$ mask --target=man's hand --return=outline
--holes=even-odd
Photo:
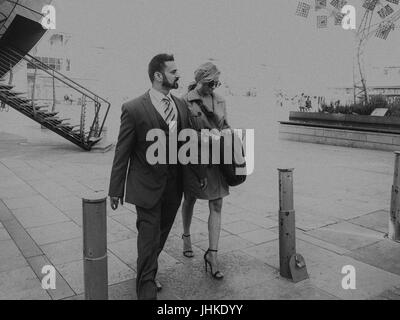
[[[118,203],[120,202],[122,206],[123,204],[123,197],[110,197],[110,202],[112,210],[116,210],[118,207]]]
[[[201,190],[205,190],[207,188],[207,184],[208,184],[207,178],[202,178],[204,179],[200,179],[200,188]]]

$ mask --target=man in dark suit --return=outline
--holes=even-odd
[[[155,280],[158,267],[158,257],[163,248],[173,223],[182,198],[183,186],[181,164],[172,162],[164,164],[159,163],[151,164],[146,157],[146,151],[153,142],[145,140],[147,133],[153,129],[160,129],[165,132],[167,145],[164,150],[169,150],[168,144],[170,128],[178,131],[189,127],[189,121],[188,110],[184,102],[170,94],[170,90],[178,88],[179,75],[172,55],[164,54],[159,54],[150,61],[148,70],[152,88],[140,97],[123,104],[122,109],[120,130],[113,163],[110,181],[109,193],[112,210],[117,209],[119,201],[123,205],[124,194],[126,202],[136,205],[138,237],[137,242],[138,249],[136,290],[138,299],[157,299],[157,291],[161,289],[161,285]],[[201,187],[205,189],[207,182],[201,166],[191,165],[198,178]]]

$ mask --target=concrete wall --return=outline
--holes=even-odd
[[[279,131],[279,137],[280,139],[304,142],[343,146],[349,147],[369,149],[392,151],[400,151],[400,135],[396,134],[377,133],[367,131],[363,132],[359,131],[343,129],[337,129],[318,127],[312,127],[297,125],[280,124]]]

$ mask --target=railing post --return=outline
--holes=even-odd
[[[389,239],[396,241],[400,241],[400,171],[399,173],[400,167],[400,152],[395,152],[395,156],[394,173],[391,197],[390,215],[389,222],[389,231],[388,235]]]
[[[292,275],[289,262],[292,256],[296,253],[295,232],[295,214],[293,200],[293,169],[278,169],[279,173],[279,250],[280,272],[281,277],[292,279]]]
[[[54,69],[53,72],[52,82],[53,92],[53,97],[52,112],[56,111],[55,110],[56,100],[55,83],[55,78]]]
[[[35,92],[36,80],[37,72],[37,68],[35,65],[35,68],[33,80],[32,93],[31,97],[31,101],[33,112],[34,118],[36,118],[36,111],[34,103],[35,97]]]
[[[108,298],[107,243],[106,197],[102,198],[82,198],[83,212],[83,245],[84,267],[84,280],[85,300],[107,300]]]

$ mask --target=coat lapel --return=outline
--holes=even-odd
[[[160,126],[159,122],[157,118],[157,111],[153,104],[152,105],[151,99],[149,93],[149,91],[147,91],[144,95],[142,102],[143,105],[145,110],[149,117],[151,123],[154,128],[160,128]]]
[[[185,112],[184,108],[179,100],[175,96],[171,95],[172,99],[173,98],[175,105],[177,109],[179,119],[182,129],[186,113]]]

